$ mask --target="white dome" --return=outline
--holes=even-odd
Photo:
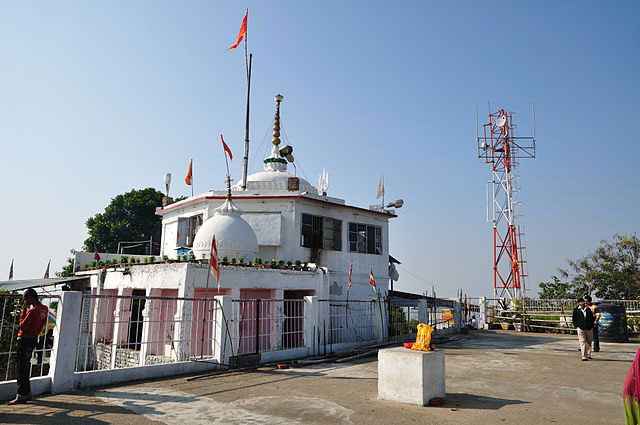
[[[258,254],[258,242],[255,234],[252,228],[245,220],[240,217],[240,211],[229,199],[221,207],[217,208],[214,216],[206,220],[199,229],[195,236],[193,246],[193,252],[197,259],[208,259],[210,255],[211,245],[213,237],[215,236],[219,260],[223,257],[234,258],[241,258],[248,260],[255,258]]]

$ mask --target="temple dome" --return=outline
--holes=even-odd
[[[259,251],[257,238],[252,228],[240,215],[241,211],[235,206],[231,200],[227,200],[223,205],[215,210],[215,214],[204,222],[195,235],[193,246],[193,252],[197,259],[208,259],[210,255],[211,245],[213,237],[215,236],[218,253],[218,258],[226,257],[233,258],[241,258],[248,260],[255,258]]]

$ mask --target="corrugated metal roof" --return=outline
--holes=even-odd
[[[85,276],[81,277],[75,277],[59,278],[37,279],[18,280],[0,281],[0,289],[7,291],[16,291],[31,288],[52,286],[59,285],[63,285],[67,283],[81,280],[89,278]]]

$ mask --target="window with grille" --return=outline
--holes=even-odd
[[[349,223],[349,251],[352,252],[382,255],[382,227],[359,223]]]
[[[301,246],[316,249],[321,249],[342,251],[342,221],[336,219],[308,214],[302,214]]]

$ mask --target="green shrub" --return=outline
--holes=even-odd
[[[259,265],[262,264],[262,259],[260,257],[256,256],[254,260],[254,263]]]
[[[163,261],[167,262],[169,259],[170,258],[166,255],[163,255],[162,258]]]
[[[303,263],[299,260],[296,260],[295,263],[296,266],[300,267],[302,264]]]
[[[244,265],[245,263],[245,262],[244,258],[240,258],[239,257],[238,262],[240,265]]]
[[[227,256],[223,256],[221,262],[224,263],[229,263],[229,258]]]
[[[233,265],[237,264],[237,260],[235,257],[231,259],[231,264],[235,264]]]
[[[290,261],[287,261],[286,264],[289,268],[290,267],[294,264]]]
[[[280,260],[279,262],[278,260],[278,265],[281,266],[281,267],[285,265],[285,261],[284,260]]]
[[[156,259],[156,257],[155,256],[151,256],[147,258],[149,258],[149,263],[155,263]]]
[[[127,256],[121,256],[120,259],[120,263],[123,264],[127,264],[129,261],[129,257]]]

